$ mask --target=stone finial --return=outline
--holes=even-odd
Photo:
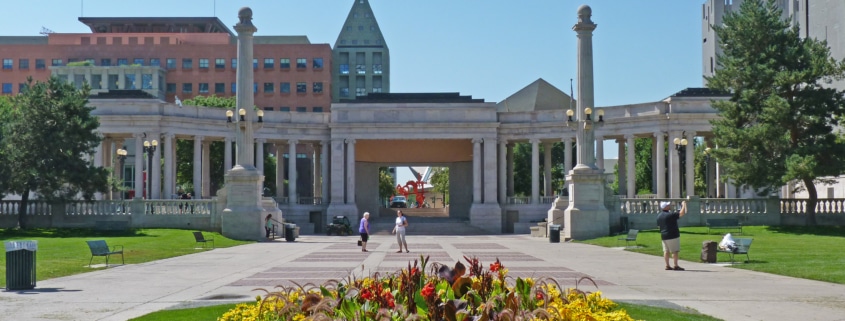
[[[238,11],[239,22],[235,27],[235,28],[242,27],[255,27],[252,23],[252,19],[253,13],[250,7],[243,7]]]
[[[588,5],[581,5],[578,9],[577,11],[579,20],[579,23],[585,23],[590,24],[594,23],[591,20],[592,10],[590,6]]]

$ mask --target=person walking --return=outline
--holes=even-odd
[[[271,222],[272,216],[272,214],[268,214],[265,218],[265,231],[266,233],[265,238],[269,240],[270,238],[270,234],[272,230],[273,226],[273,223]]]
[[[657,223],[660,230],[664,255],[665,266],[665,270],[683,271],[685,269],[679,266],[678,262],[680,247],[680,232],[678,224],[679,218],[684,216],[687,210],[686,205],[686,201],[683,201],[680,211],[671,212],[672,202],[665,201],[660,203],[661,211],[657,218]],[[670,266],[670,254],[673,258],[674,262],[674,266]]]
[[[361,238],[362,252],[369,252],[366,248],[369,236],[370,231],[369,230],[369,221],[368,221],[370,213],[365,211],[359,225],[359,231]]]
[[[405,238],[406,232],[406,228],[408,225],[407,219],[403,214],[401,210],[397,210],[397,217],[395,223],[396,223],[392,233],[397,235],[397,241],[399,245],[399,250],[395,253],[402,253],[403,244],[405,249],[406,254],[410,252]]]

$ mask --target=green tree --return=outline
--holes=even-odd
[[[514,193],[517,195],[531,195],[531,151],[532,147],[530,143],[516,143],[513,148],[514,152]],[[540,195],[544,195],[543,181],[544,165],[544,155],[548,152],[552,152],[552,161],[551,165],[552,169],[553,194],[557,191],[563,189],[564,185],[565,175],[563,167],[565,154],[563,142],[557,142],[552,145],[551,150],[546,151],[543,144],[539,144],[539,189]],[[576,149],[573,143],[573,151]]]
[[[379,195],[380,199],[386,199],[394,195],[395,191],[395,188],[392,176],[390,175],[388,167],[379,167],[379,183],[378,187]]]
[[[21,93],[5,103],[0,114],[3,123],[0,144],[0,148],[3,159],[0,172],[4,174],[1,193],[15,193],[21,196],[18,220],[20,228],[26,228],[26,211],[31,193],[44,200],[55,201],[74,199],[79,196],[90,201],[96,192],[108,192],[108,171],[101,167],[95,167],[90,159],[102,139],[97,132],[99,120],[90,114],[93,108],[88,106],[89,86],[77,90],[73,85],[52,76],[47,82],[34,82],[30,78]]]
[[[721,118],[712,121],[717,149],[713,149],[714,156],[727,170],[726,176],[738,183],[768,192],[791,181],[801,181],[808,192],[807,211],[807,225],[816,225],[815,208],[818,197],[814,183],[830,183],[828,178],[845,172],[845,142],[833,131],[843,114],[845,103],[842,91],[824,87],[825,80],[842,79],[845,74],[845,62],[832,59],[826,42],[810,38],[801,39],[798,25],[793,26],[783,18],[774,1],[745,0],[737,12],[728,13],[724,18],[724,26],[714,26],[723,54],[718,58],[720,68],[714,76],[707,79],[710,88],[731,93],[730,101],[713,102]]]
[[[430,178],[429,182],[433,187],[434,191],[443,195],[444,199],[444,204],[448,203],[449,193],[449,186],[450,182],[449,177],[449,172],[450,172],[448,167],[439,167],[433,169]]]

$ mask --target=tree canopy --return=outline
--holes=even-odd
[[[826,41],[800,37],[799,28],[783,18],[774,1],[745,0],[738,11],[725,14],[722,26],[714,26],[723,53],[717,58],[719,68],[714,76],[707,78],[709,88],[729,92],[732,97],[727,101],[713,102],[721,118],[712,122],[717,148],[713,149],[714,156],[727,169],[726,176],[739,184],[770,191],[791,181],[801,181],[808,192],[808,224],[814,225],[817,194],[814,183],[825,183],[828,177],[839,175],[845,170],[845,143],[835,130],[845,110],[844,92],[826,86],[827,80],[842,79],[845,71],[845,62],[832,59]]]
[[[0,103],[0,158],[0,175],[4,175],[0,184],[0,194],[14,193],[21,195],[22,203],[19,209],[19,226],[26,228],[26,210],[31,191],[40,199],[51,201],[81,198],[92,200],[95,192],[108,192],[108,171],[101,167],[95,167],[91,159],[102,139],[97,132],[99,120],[90,114],[94,108],[88,106],[89,87],[78,89],[66,81],[53,77],[46,82],[33,82],[30,78],[19,95]]]

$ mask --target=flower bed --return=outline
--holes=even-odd
[[[465,280],[466,288],[452,289],[450,270],[436,263],[425,274],[428,258],[422,258],[397,273],[384,275],[375,274],[362,278],[350,277],[341,281],[329,281],[319,286],[309,284],[290,287],[278,287],[276,292],[267,291],[263,298],[258,296],[255,303],[242,304],[220,316],[219,321],[333,320],[492,320],[632,320],[625,310],[615,308],[616,304],[610,300],[602,297],[600,292],[592,293],[578,290],[577,285],[582,281],[593,281],[588,278],[580,279],[575,288],[563,289],[552,278],[508,278],[508,271],[498,259],[486,270],[478,259],[465,257],[469,276]]]

